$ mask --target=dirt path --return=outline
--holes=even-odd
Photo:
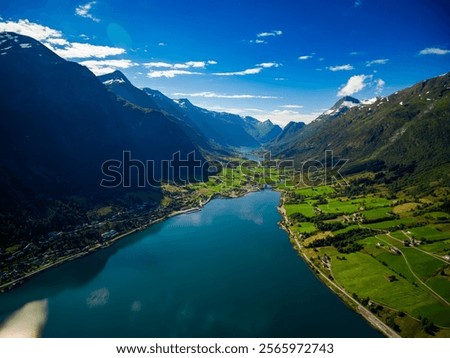
[[[412,274],[418,281],[421,285],[422,285],[428,290],[429,290],[432,295],[436,298],[442,302],[447,305],[450,305],[450,303],[441,296],[419,278],[413,270],[410,264],[407,259],[406,255],[403,252],[403,251],[392,245],[386,241],[382,239],[377,236],[375,236],[377,239],[383,242],[390,247],[395,247],[400,253],[405,261],[408,268]]]
[[[294,239],[298,247],[301,254],[302,258],[314,268],[315,268],[324,281],[328,286],[332,287],[347,298],[349,300],[355,304],[357,308],[356,311],[360,314],[375,327],[380,331],[386,336],[390,338],[401,338],[401,336],[383,322],[362,305],[341,287],[334,282],[329,279],[326,275],[317,268],[314,264],[302,251],[302,247],[298,239]]]
[[[438,255],[433,254],[425,251],[414,246],[411,248],[413,248],[419,251],[443,262],[448,264],[449,262],[442,257]],[[403,235],[404,235],[412,242],[413,240],[406,232],[402,230]],[[390,234],[392,233],[388,233],[387,235],[392,238],[396,240],[401,242],[402,241],[395,238]]]

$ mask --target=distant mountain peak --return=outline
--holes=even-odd
[[[102,83],[106,85],[121,84],[126,83],[130,83],[130,82],[126,76],[120,71],[119,70],[115,70],[114,72],[100,76],[98,76]]]
[[[320,119],[330,119],[335,118],[341,115],[346,112],[351,108],[357,106],[358,106],[362,103],[359,100],[353,97],[349,96],[344,96],[335,103],[329,110],[325,111],[322,115],[317,118]]]
[[[353,97],[349,96],[344,96],[336,102],[334,106],[330,109],[333,110],[337,110],[341,108],[346,107],[351,108],[360,104],[361,102],[357,99]]]
[[[175,102],[181,107],[186,108],[190,107],[194,107],[194,105],[186,98],[181,98],[179,99],[174,99]]]
[[[345,96],[341,98],[336,104],[344,102],[351,102],[356,104],[360,103],[360,100],[357,99],[353,97],[349,96]]]

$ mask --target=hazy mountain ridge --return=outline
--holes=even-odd
[[[173,100],[156,90],[145,88],[141,90],[131,84],[124,74],[119,71],[99,77],[100,81],[112,92],[128,101],[144,108],[157,109],[165,112],[179,119],[186,130],[193,139],[193,132],[199,141],[203,143],[199,146],[207,152],[215,154],[233,153],[236,148],[244,147],[257,148],[261,145],[275,138],[282,130],[278,125],[274,125],[270,120],[261,122],[251,117],[244,117],[229,113],[212,111],[193,105],[188,99],[184,98]]]

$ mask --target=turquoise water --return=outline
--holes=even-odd
[[[372,328],[358,315],[349,309],[327,288],[316,278],[292,248],[287,236],[276,224],[281,219],[276,209],[280,193],[266,190],[236,199],[218,199],[211,202],[199,212],[175,217],[141,232],[122,239],[111,247],[44,272],[10,292],[0,295],[0,319],[30,300],[47,298],[49,307],[48,321],[43,332],[44,337],[380,337],[379,333]]]

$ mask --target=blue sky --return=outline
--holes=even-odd
[[[33,36],[67,59],[82,63],[98,74],[117,69],[122,70],[136,86],[156,88],[172,98],[185,97],[195,104],[209,109],[253,116],[262,120],[268,118],[282,125],[291,120],[309,122],[331,106],[341,95],[352,95],[360,99],[367,99],[379,95],[387,95],[421,80],[442,74],[450,71],[450,2],[446,0],[436,1],[324,0],[306,1],[300,0],[256,1],[244,0],[210,1],[140,0],[134,1],[0,0],[0,30],[16,31]]]

